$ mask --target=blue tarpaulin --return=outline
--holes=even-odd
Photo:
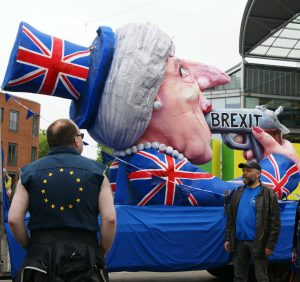
[[[116,206],[117,214],[117,233],[112,247],[106,258],[107,264],[109,271],[175,271],[199,269],[206,269],[228,264],[230,261],[230,256],[223,250],[224,236],[224,232],[226,221],[223,207],[189,207],[149,206],[145,207],[127,206]],[[282,226],[280,236],[273,255],[272,254],[271,261],[289,261],[291,256],[296,202],[289,201],[280,203],[281,217],[281,222]],[[12,270],[12,275],[14,276],[24,256],[25,252],[15,241],[6,222],[5,227],[7,234],[11,258]]]

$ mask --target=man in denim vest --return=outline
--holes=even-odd
[[[115,235],[116,217],[111,188],[109,183],[104,174],[104,167],[97,162],[81,156],[83,148],[83,135],[75,123],[68,119],[59,119],[51,124],[47,130],[47,138],[50,150],[47,156],[36,161],[26,166],[21,169],[21,178],[17,185],[16,192],[9,213],[9,224],[16,239],[24,248],[28,248],[25,261],[18,274],[17,281],[109,281],[104,261],[104,257],[111,246]],[[30,218],[27,226],[30,231],[30,236],[23,221],[27,210],[29,210]],[[98,214],[101,218],[100,233],[100,242],[96,236],[99,229]]]

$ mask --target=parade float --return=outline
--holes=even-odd
[[[212,160],[211,132],[221,133],[225,144],[244,151],[246,157],[259,159],[262,169],[262,181],[276,192],[280,201],[281,219],[282,226],[280,236],[270,262],[276,264],[270,275],[284,275],[286,263],[290,260],[296,203],[284,200],[299,184],[299,158],[289,142],[281,138],[288,130],[277,119],[282,109],[273,112],[262,106],[252,109],[213,109],[202,93],[205,89],[230,82],[227,74],[210,65],[183,60],[174,56],[175,48],[171,38],[157,27],[147,24],[129,24],[114,31],[108,27],[99,27],[95,41],[88,47],[83,47],[41,32],[26,23],[21,22],[2,87],[4,91],[37,93],[71,99],[70,118],[81,128],[86,129],[95,141],[114,149],[114,156],[104,156],[109,164],[109,178],[114,192],[118,224],[115,242],[106,258],[109,271],[177,271],[206,269],[215,275],[225,277],[232,258],[223,249],[225,223],[224,204],[234,189],[242,184],[241,178],[226,182],[198,167]],[[13,274],[17,271],[25,253],[13,238],[6,220],[5,227],[7,234]],[[231,137],[233,133],[244,137],[242,143]],[[222,166],[226,166],[225,158]]]

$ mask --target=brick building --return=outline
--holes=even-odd
[[[32,101],[16,97],[17,103],[12,95],[7,101],[4,93],[0,93],[0,113],[1,143],[4,154],[4,160],[3,165],[7,170],[13,181],[12,182],[13,186],[16,184],[19,168],[37,159],[38,157],[39,131],[39,124],[40,104]],[[27,119],[28,109],[33,112],[38,114],[37,116],[33,115]]]

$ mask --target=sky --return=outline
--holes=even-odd
[[[96,35],[96,31],[99,26],[109,26],[114,30],[129,23],[149,23],[158,27],[168,34],[173,39],[176,49],[175,56],[182,58],[197,61],[213,65],[221,69],[226,70],[239,63],[241,59],[239,52],[239,39],[240,25],[247,0],[187,0],[183,1],[175,0],[112,0],[107,1],[97,0],[53,0],[44,2],[39,0],[16,0],[3,2],[0,20],[0,80],[2,85],[9,58],[17,33],[19,22],[25,21],[40,31],[72,42],[87,47],[91,44]],[[69,100],[36,94],[20,93],[22,94],[13,93],[13,95],[36,101],[41,104],[41,114],[40,129],[46,129],[50,123],[59,118],[69,118]],[[84,148],[83,155],[96,160],[96,143],[84,129],[85,135],[85,141],[90,144]]]

